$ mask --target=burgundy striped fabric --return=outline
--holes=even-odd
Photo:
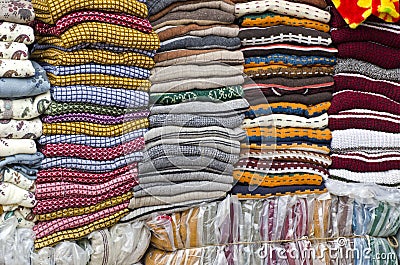
[[[375,154],[370,154],[362,152],[350,152],[343,154],[331,154],[332,162],[331,169],[346,169],[355,172],[379,172],[391,170],[400,169],[400,152],[398,151],[396,152],[390,152]]]

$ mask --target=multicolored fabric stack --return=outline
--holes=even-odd
[[[44,155],[38,151],[35,140],[42,136],[42,123],[39,117],[50,104],[50,84],[45,72],[39,64],[29,60],[28,46],[34,42],[34,30],[28,24],[34,20],[35,15],[31,2],[20,0],[22,1],[0,1],[0,8],[0,176],[1,180],[0,187],[0,225],[8,219],[14,216],[17,221],[17,226],[32,229],[35,220],[31,210],[37,203],[34,195],[36,174]],[[14,254],[19,255],[17,249]],[[27,264],[18,259],[23,264]],[[4,264],[1,259],[0,263]]]
[[[35,28],[38,34],[37,38],[38,42],[32,54],[43,66],[46,71],[52,86],[51,90],[54,101],[42,119],[44,136],[40,138],[41,150],[46,157],[41,164],[41,169],[38,175],[36,191],[37,204],[34,210],[39,221],[34,228],[36,235],[35,248],[39,249],[66,240],[74,240],[88,235],[93,231],[115,225],[128,211],[129,200],[133,197],[133,188],[137,183],[137,163],[143,158],[144,134],[148,125],[149,78],[150,70],[154,65],[153,57],[159,46],[159,39],[146,18],[148,14],[147,7],[142,1],[118,1],[76,0],[66,2],[62,0],[52,1],[32,0],[36,13]]]
[[[336,190],[344,196],[310,194],[298,196],[280,196],[257,200],[238,200],[234,197],[229,197],[222,202],[206,204],[183,212],[166,215],[156,215],[146,222],[152,232],[151,247],[144,260],[146,265],[157,264],[191,265],[198,264],[230,264],[234,265],[251,264],[355,264],[376,264],[380,253],[385,253],[385,264],[397,264],[393,237],[400,228],[399,191],[389,195],[385,190],[375,189],[367,190],[372,193],[361,193],[355,189],[346,189],[345,193],[339,186]],[[370,194],[378,195],[378,200],[369,198]]]
[[[234,171],[234,178],[239,182],[233,189],[233,194],[237,194],[240,198],[262,198],[275,195],[284,195],[318,193],[327,192],[323,182],[328,176],[327,167],[332,163],[329,156],[331,133],[328,127],[328,111],[332,94],[333,82],[333,66],[336,61],[335,57],[336,49],[331,47],[331,38],[329,32],[330,13],[324,10],[327,6],[324,0],[291,1],[281,0],[267,0],[265,1],[249,1],[235,5],[235,12],[241,26],[239,36],[242,42],[242,51],[245,58],[244,73],[253,80],[244,85],[245,97],[251,105],[243,125],[247,133],[247,143],[242,145],[241,158]]]
[[[151,103],[150,130],[146,135],[146,151],[144,160],[139,166],[139,185],[135,187],[134,198],[131,202],[132,211],[125,220],[129,218],[140,218],[156,211],[173,211],[225,197],[227,192],[232,188],[233,180],[232,176],[233,166],[237,161],[240,150],[240,141],[245,138],[245,133],[240,127],[249,104],[243,97],[243,54],[237,50],[240,46],[240,40],[237,36],[239,28],[234,25],[234,4],[229,1],[196,1],[148,1],[150,20],[161,41],[161,46],[155,58],[156,66],[152,71],[150,94]]]
[[[374,183],[391,187],[400,187],[400,48],[400,24],[392,24],[370,18],[355,29],[351,29],[341,17],[335,8],[333,9],[332,32],[332,37],[339,50],[338,63],[335,69],[335,90],[330,111],[329,124],[333,132],[331,178],[341,186],[342,182],[363,183]]]

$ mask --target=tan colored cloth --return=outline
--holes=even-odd
[[[194,55],[206,54],[212,52],[226,51],[223,49],[218,49],[198,50],[193,50],[185,49],[183,50],[175,50],[158,53],[155,56],[154,61],[157,63],[164,61],[169,60],[186,57]]]
[[[156,63],[158,67],[162,67],[179,65],[188,64],[201,64],[199,65],[210,63],[219,63],[233,65],[242,65],[244,62],[244,57],[242,51],[233,51],[222,50],[218,51],[215,51],[207,53],[192,55],[185,57],[181,57],[160,62]]]

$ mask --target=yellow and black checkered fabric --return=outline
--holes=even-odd
[[[160,43],[158,36],[155,32],[149,33],[144,33],[135,29],[108,23],[90,22],[85,22],[76,25],[70,28],[58,37],[54,36],[37,36],[36,39],[39,44],[47,44],[65,48],[71,48],[82,43],[103,43],[123,47],[134,48],[146,50],[158,50]]]
[[[153,59],[151,57],[133,52],[116,53],[104,50],[90,49],[84,49],[76,51],[70,52],[66,52],[53,48],[43,50],[36,50],[31,54],[31,59],[34,60],[58,66],[59,65],[77,65],[93,63],[99,64],[110,65],[116,64],[119,65],[135,66],[149,69],[153,68],[155,64]]]
[[[97,74],[80,74],[60,76],[49,73],[47,73],[50,83],[54,86],[61,86],[84,85],[104,87],[117,88],[131,89],[145,91],[149,91],[151,84],[149,80],[136,79],[130,78],[126,78],[109,75]]]
[[[146,4],[133,0],[103,1],[105,0],[35,0],[31,0],[36,13],[36,19],[40,20],[48,24],[55,24],[58,19],[67,14],[75,11],[88,10],[96,10],[100,11],[111,12],[124,13],[136,16],[141,18],[145,18],[148,16],[148,12]]]
[[[105,125],[87,122],[72,122],[50,123],[43,123],[43,134],[46,135],[72,134],[73,135],[82,134],[90,136],[111,137],[116,136],[120,136],[127,133],[140,129],[149,128],[149,122],[147,118],[126,122],[121,124],[113,125]]]

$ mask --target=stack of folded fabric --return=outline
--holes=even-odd
[[[387,23],[373,18],[369,18],[355,29],[350,29],[337,10],[333,8],[332,37],[338,48],[338,63],[335,69],[335,89],[331,107],[329,111],[329,126],[333,130],[331,178],[337,181],[369,183],[374,183],[394,187],[400,187],[400,48],[400,25]]]
[[[233,189],[233,193],[243,198],[265,197],[273,195],[312,193],[322,193],[326,191],[324,181],[328,176],[327,168],[331,162],[329,157],[331,133],[328,127],[328,111],[332,94],[336,48],[330,47],[331,41],[329,30],[330,13],[324,10],[327,6],[324,0],[287,1],[283,0],[266,0],[235,4],[235,12],[241,26],[239,36],[242,42],[242,51],[245,58],[244,73],[254,81],[244,85],[245,96],[250,104],[250,109],[246,114],[243,126],[247,133],[247,143],[242,145],[241,158],[234,171],[234,178],[239,182]]]
[[[35,140],[42,136],[42,123],[39,117],[50,104],[50,84],[42,67],[38,64],[29,60],[28,46],[34,42],[34,30],[28,24],[34,20],[34,11],[31,2],[20,0],[22,1],[0,1],[0,8],[0,101],[0,176],[1,180],[0,191],[0,224],[15,215],[20,227],[32,228],[34,224],[34,217],[31,209],[35,206],[34,183],[37,171],[43,158],[42,154],[38,152]]]
[[[241,47],[238,35],[238,27],[234,24],[234,4],[228,0],[214,1],[195,1],[148,1],[150,20],[155,31],[159,34],[161,45],[155,58],[156,66],[152,71],[150,94],[151,104],[150,129],[146,136],[146,153],[143,161],[139,166],[139,185],[135,187],[134,198],[131,203],[132,211],[128,218],[138,218],[156,211],[176,211],[180,208],[225,197],[227,192],[232,188],[233,180],[232,175],[233,165],[237,162],[240,150],[240,140],[245,139],[245,133],[240,127],[249,104],[243,97],[243,54],[236,50]]]
[[[36,13],[35,28],[38,34],[35,49],[32,54],[43,66],[47,73],[52,86],[51,90],[54,101],[43,118],[43,135],[40,139],[41,149],[46,158],[42,162],[37,181],[36,194],[37,202],[35,213],[39,221],[34,228],[36,235],[35,247],[39,249],[66,240],[72,240],[86,236],[95,230],[106,228],[118,222],[128,211],[129,200],[133,197],[132,189],[137,183],[137,163],[143,158],[144,133],[148,125],[148,106],[150,82],[148,78],[154,63],[153,57],[159,46],[159,40],[147,19],[148,12],[146,4],[135,0],[116,1],[76,0],[66,2],[62,0],[52,1],[32,0]]]

